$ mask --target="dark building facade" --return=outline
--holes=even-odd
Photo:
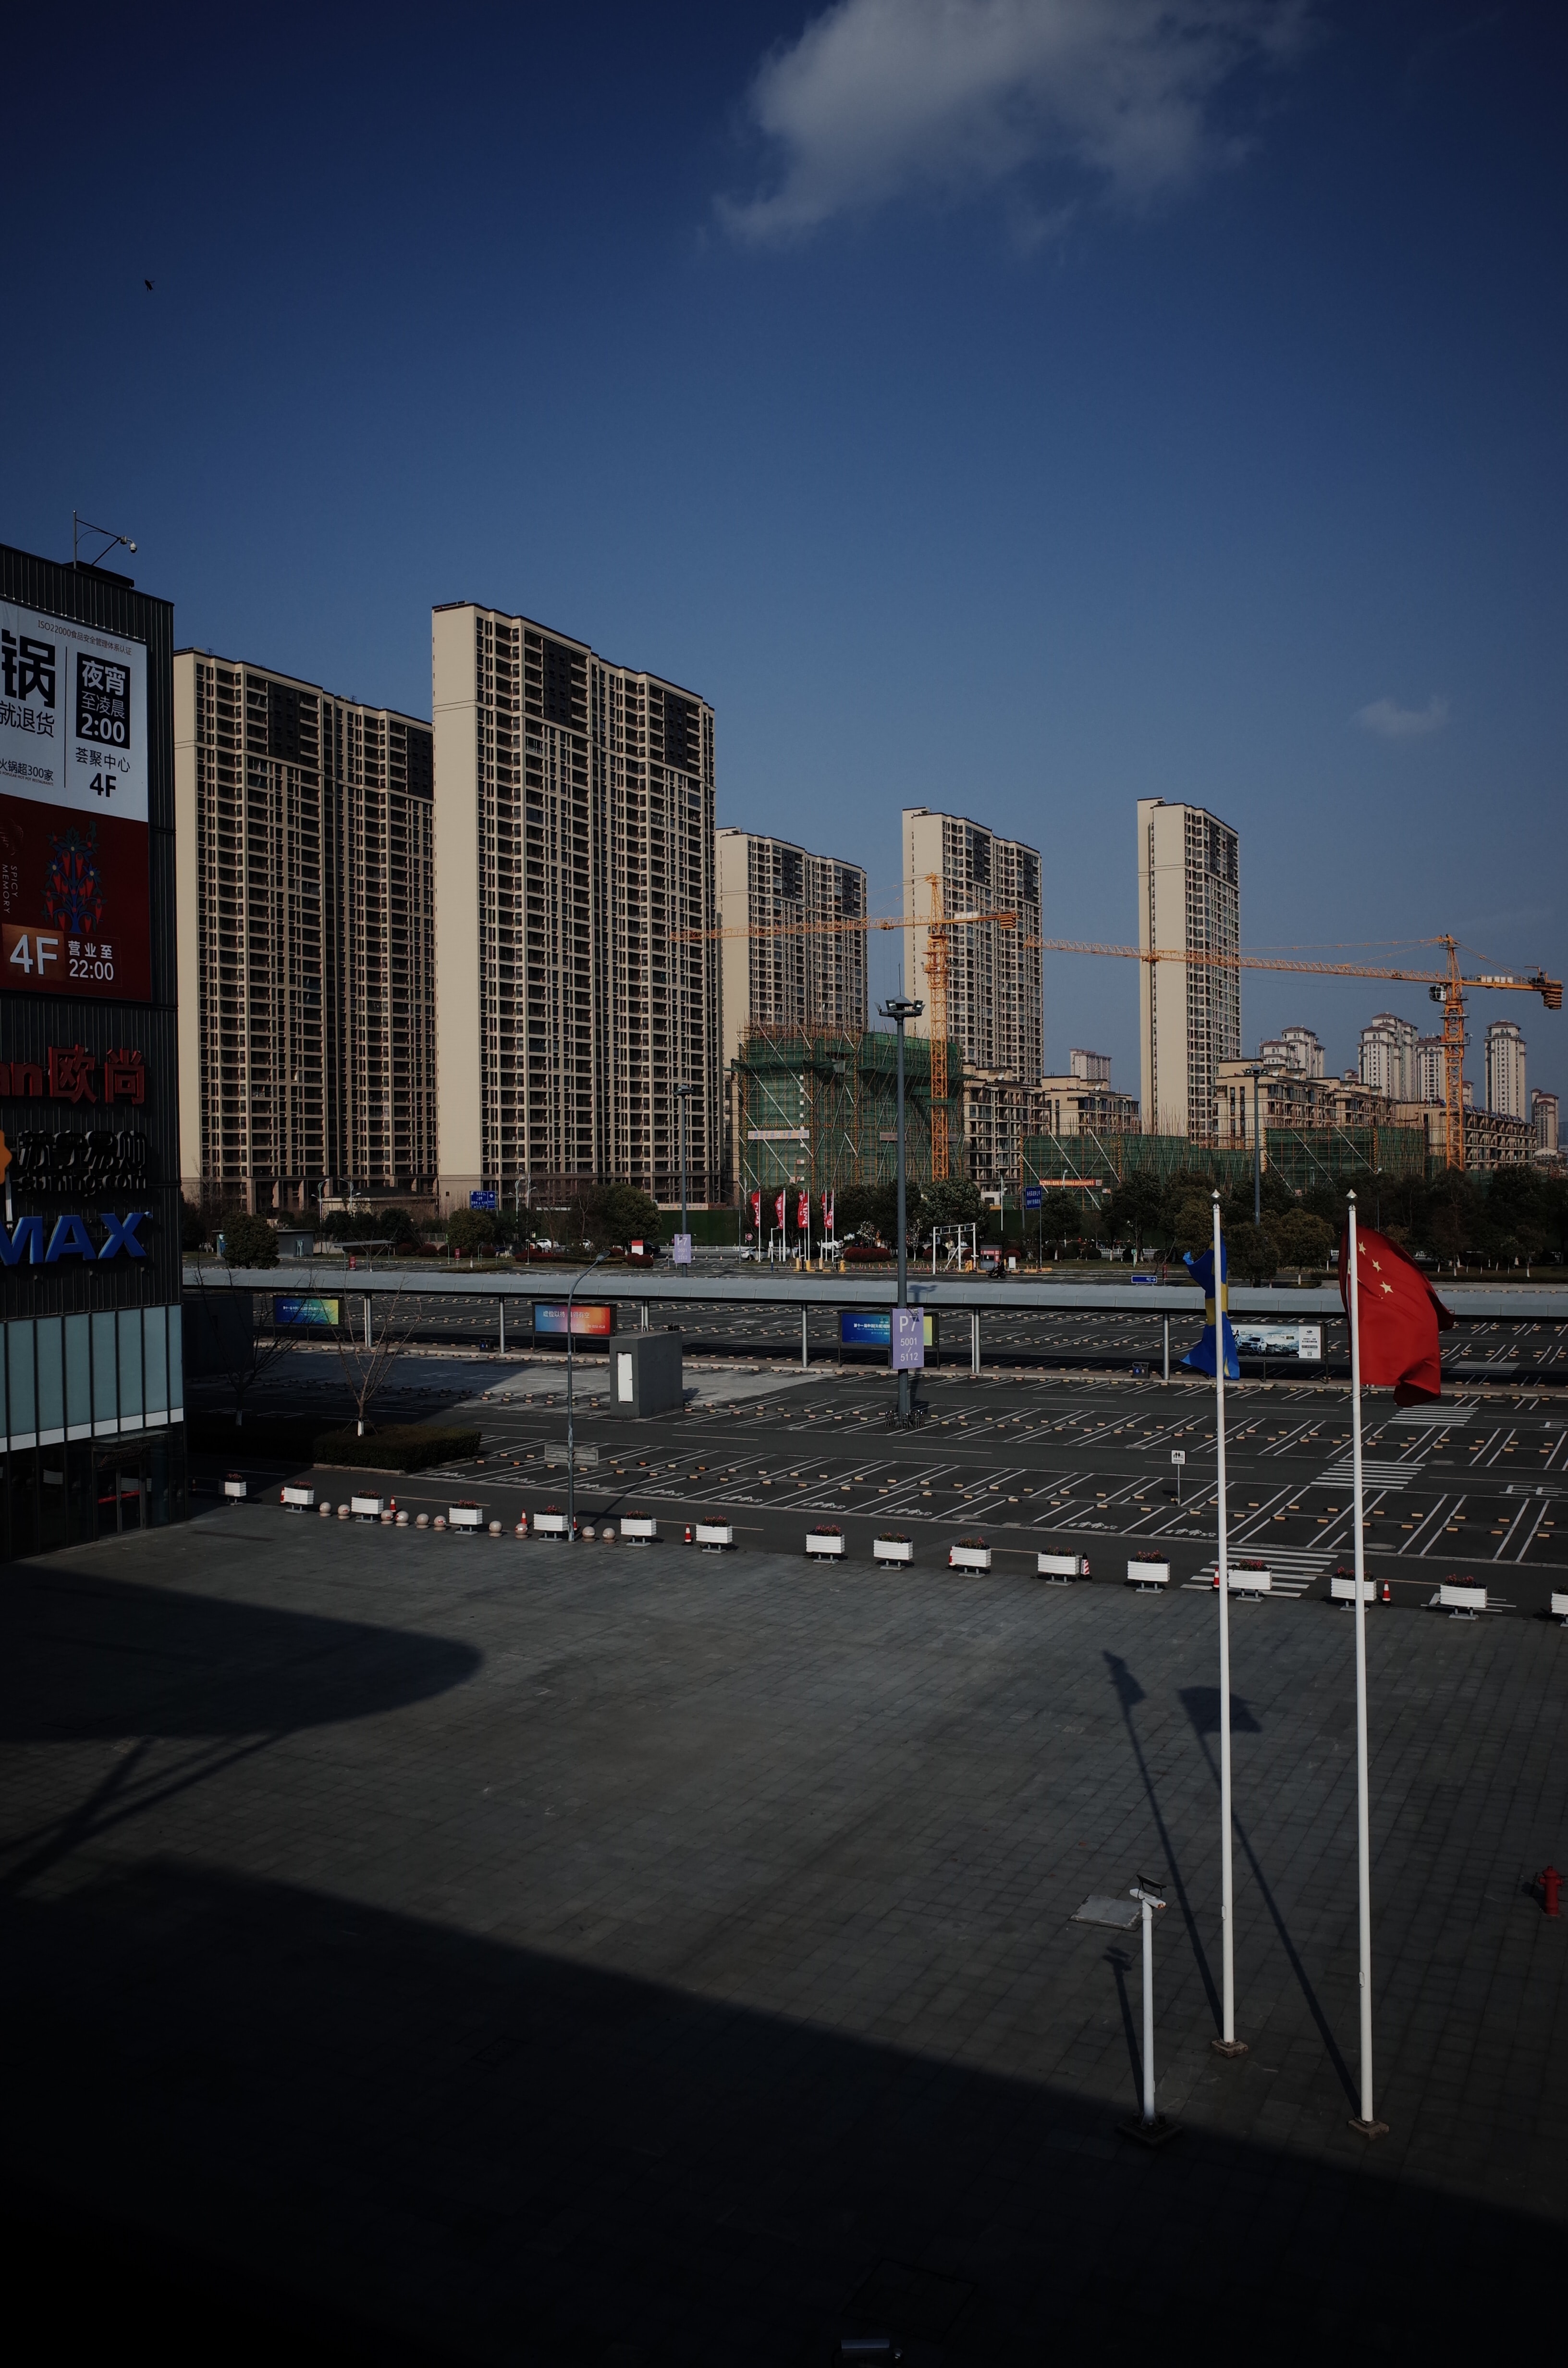
[[[173,768],[173,608],[106,570],[60,564],[0,545],[0,1552],[15,1556],[185,1518],[187,1503],[181,1319]]]

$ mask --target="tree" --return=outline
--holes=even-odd
[[[966,1177],[934,1179],[919,1190],[918,1198],[921,1230],[927,1232],[936,1225],[971,1224],[983,1222],[985,1210],[979,1186]]]
[[[452,1212],[448,1222],[447,1234],[449,1242],[455,1253],[473,1255],[494,1241],[494,1222],[487,1212],[470,1209],[460,1209]]]
[[[181,1208],[181,1247],[183,1252],[198,1251],[204,1247],[210,1237],[207,1220],[200,1210],[188,1201],[182,1198]]]
[[[1184,1252],[1197,1254],[1212,1247],[1213,1214],[1211,1200],[1192,1191],[1176,1205],[1173,1228],[1175,1247]]]
[[[383,1294],[379,1338],[375,1333],[374,1304],[369,1293],[364,1298],[365,1336],[357,1336],[351,1323],[339,1326],[335,1340],[346,1381],[356,1405],[357,1435],[363,1438],[371,1406],[393,1371],[398,1354],[409,1337],[418,1315],[417,1298],[404,1303],[402,1281],[392,1294],[390,1314]],[[462,1215],[480,1215],[484,1212],[460,1212]]]
[[[1228,1275],[1244,1282],[1260,1284],[1272,1279],[1278,1269],[1278,1258],[1274,1241],[1267,1228],[1246,1223],[1230,1231],[1226,1238]]]
[[[596,1246],[616,1245],[626,1249],[633,1240],[657,1241],[659,1233],[660,1212],[656,1201],[631,1183],[615,1182],[600,1190],[587,1212],[587,1231]]]
[[[1321,1216],[1297,1206],[1267,1227],[1277,1244],[1281,1262],[1300,1268],[1318,1268],[1325,1265],[1335,1238],[1330,1224]]]
[[[273,1267],[278,1263],[278,1239],[274,1228],[263,1217],[242,1211],[226,1220],[223,1229],[225,1259],[230,1266],[246,1269]]]
[[[1135,1257],[1141,1256],[1144,1241],[1160,1238],[1164,1197],[1157,1178],[1138,1171],[1123,1178],[1114,1189],[1104,1214],[1110,1239],[1131,1242]]]

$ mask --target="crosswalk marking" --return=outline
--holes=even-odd
[[[1362,1471],[1364,1486],[1398,1490],[1426,1477],[1419,1464],[1363,1458]],[[1354,1482],[1353,1463],[1347,1460],[1332,1466],[1322,1474],[1320,1485],[1349,1486]]]

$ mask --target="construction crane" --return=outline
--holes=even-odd
[[[1466,977],[1460,971],[1458,942],[1450,934],[1418,942],[1444,948],[1447,966],[1442,970],[1309,961],[1290,957],[1151,948],[1028,938],[1019,943],[1046,951],[1132,959],[1149,964],[1168,962],[1211,969],[1251,969],[1332,977],[1376,978],[1427,985],[1431,1001],[1442,1005],[1446,1118],[1445,1157],[1449,1168],[1464,1165],[1463,1057],[1465,1049],[1464,1008],[1466,990],[1517,991],[1540,994],[1546,1010],[1561,1010],[1563,985],[1539,968],[1524,978],[1506,973],[1483,973]]]

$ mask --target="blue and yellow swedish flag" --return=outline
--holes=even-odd
[[[1228,1257],[1222,1238],[1221,1246],[1221,1275],[1217,1306],[1211,1249],[1199,1255],[1185,1254],[1183,1258],[1195,1282],[1202,1288],[1205,1295],[1205,1327],[1200,1340],[1180,1360],[1187,1367],[1213,1376],[1216,1371],[1216,1323],[1222,1325],[1225,1378],[1239,1380],[1239,1364],[1234,1338],[1228,1314]]]

